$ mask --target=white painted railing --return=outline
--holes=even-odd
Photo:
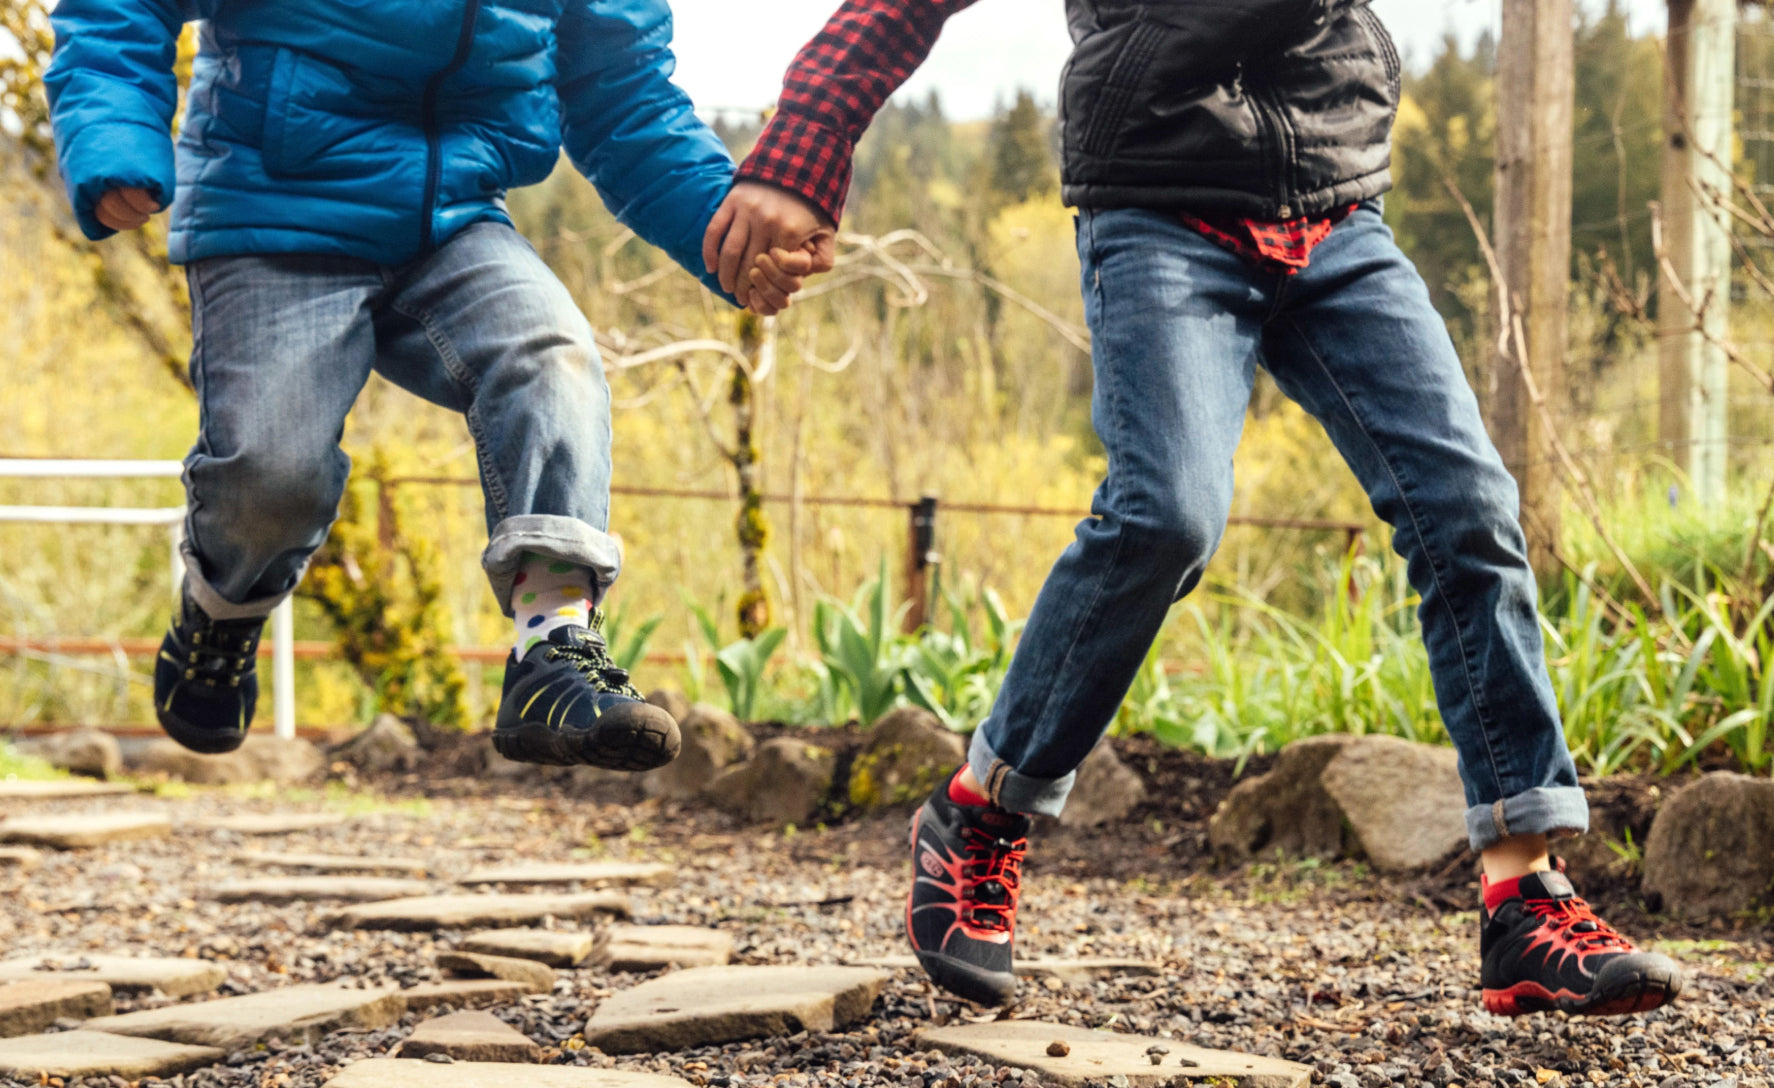
[[[135,508],[35,506],[0,506],[0,522],[141,525],[166,527],[169,535],[169,583],[176,605],[184,574],[182,550],[185,507]],[[184,467],[180,461],[70,460],[0,459],[0,478],[98,478],[113,479],[180,478]],[[286,599],[271,615],[273,718],[275,735],[286,739],[295,737],[293,665],[293,616],[291,603]]]

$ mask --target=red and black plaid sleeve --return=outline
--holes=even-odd
[[[976,0],[846,0],[822,31],[802,49],[787,72],[778,109],[738,173],[739,179],[768,183],[802,196],[824,210],[834,223],[840,218],[850,183],[854,146],[886,101],[927,57],[947,19]]]

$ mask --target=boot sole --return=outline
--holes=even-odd
[[[1505,989],[1484,989],[1483,1002],[1486,1010],[1501,1016],[1519,1016],[1546,1011],[1561,1011],[1569,1015],[1600,1016],[1617,1016],[1650,1011],[1674,1000],[1680,994],[1682,982],[1679,972],[1643,972],[1607,990],[1581,994],[1566,990],[1552,991],[1537,982],[1522,982]]]
[[[626,772],[641,772],[660,768],[675,760],[681,749],[682,739],[677,723],[667,711],[642,703],[605,713],[592,729],[559,730],[540,722],[520,722],[496,727],[492,738],[495,750],[507,760],[545,765],[564,766],[585,765]]]
[[[167,736],[186,749],[200,754],[211,755],[227,754],[240,748],[247,736],[246,730],[229,730],[201,729],[183,721],[168,712],[157,710],[157,719]]]

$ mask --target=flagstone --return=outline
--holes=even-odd
[[[379,1028],[399,1020],[407,1006],[399,990],[387,987],[358,989],[327,985],[296,985],[245,996],[158,1008],[92,1020],[86,1025],[94,1030],[237,1050],[277,1036],[296,1043],[311,1043],[333,1031],[347,1027]]]
[[[41,852],[28,847],[0,847],[0,868],[30,869],[36,867],[41,861]]]
[[[433,890],[426,882],[392,878],[316,876],[295,876],[230,881],[219,884],[213,890],[212,897],[225,902],[255,901],[270,903],[284,903],[300,901],[326,901],[378,902],[405,897],[419,897]]]
[[[1161,964],[1151,961],[1106,957],[1084,957],[1075,959],[1049,958],[1017,959],[1014,964],[1014,974],[1027,978],[1054,978],[1068,982],[1085,982],[1097,978],[1117,975],[1138,976],[1152,976],[1162,973]],[[913,955],[891,955],[853,960],[854,964],[895,970],[920,968],[919,961]]]
[[[480,1008],[509,1004],[533,992],[525,983],[494,979],[449,979],[440,982],[417,985],[401,991],[410,1012],[423,1012],[437,1007]]]
[[[1126,1084],[1133,1088],[1155,1088],[1193,1084],[1250,1088],[1303,1088],[1310,1083],[1312,1067],[1276,1059],[1187,1046],[1168,1039],[1101,1031],[1041,1021],[1008,1020],[928,1029],[916,1033],[917,1045],[955,1055],[983,1058],[995,1064],[1034,1070],[1043,1085],[1080,1086],[1109,1082]]]
[[[168,957],[139,957],[97,954],[56,953],[20,957],[0,962],[0,981],[19,981],[43,979],[82,980],[106,983],[116,992],[159,991],[169,997],[181,997],[214,990],[226,979],[226,970],[211,961]]]
[[[115,842],[159,837],[170,833],[172,825],[165,813],[149,812],[104,813],[15,816],[0,822],[0,842],[22,843],[59,849],[79,849]]]
[[[444,1064],[396,1059],[366,1059],[348,1065],[323,1086],[327,1088],[509,1088],[516,1083],[528,1088],[689,1088],[689,1081],[655,1074],[575,1066],[474,1062]]]
[[[540,1057],[540,1047],[526,1036],[489,1013],[481,1011],[465,1011],[446,1015],[420,1023],[399,1049],[398,1056],[404,1058],[421,1058],[431,1054],[443,1054],[460,1061],[529,1063]]]
[[[615,925],[605,932],[594,955],[597,961],[616,971],[644,972],[675,966],[685,968],[725,965],[730,961],[734,943],[732,934],[719,930],[685,925]]]
[[[437,929],[532,924],[548,917],[579,919],[605,913],[627,918],[630,906],[626,897],[609,891],[567,894],[499,894],[420,897],[349,907],[333,915],[332,923],[339,928],[427,931]]]
[[[233,860],[244,865],[259,868],[299,869],[333,873],[363,873],[398,872],[420,877],[428,873],[428,863],[419,860],[382,857],[366,857],[341,855],[242,851],[234,855]]]
[[[554,971],[547,965],[528,959],[459,951],[447,951],[438,953],[436,962],[441,969],[466,977],[488,977],[526,984],[536,992],[546,993],[553,989],[555,978]]]
[[[111,990],[105,983],[84,980],[38,979],[0,985],[0,1037],[22,1036],[40,1032],[64,1018],[83,1019],[109,1015],[113,1010]]]
[[[525,885],[582,884],[589,885],[616,884],[659,883],[674,872],[672,866],[656,863],[593,862],[568,864],[535,864],[475,869],[458,882],[464,885],[515,884]]]
[[[609,1053],[674,1050],[757,1037],[790,1035],[803,1031],[830,1031],[865,1017],[891,975],[882,971],[856,967],[728,966],[699,968],[670,973],[614,995],[599,1005],[583,1029],[584,1041]]]
[[[0,1072],[34,1078],[43,1077],[117,1076],[131,1082],[147,1077],[169,1077],[218,1062],[226,1056],[222,1049],[178,1044],[84,1030],[32,1035],[0,1040]]]
[[[222,831],[251,836],[284,834],[330,828],[344,824],[347,818],[337,813],[290,813],[251,814],[197,819],[183,827],[201,831]]]
[[[78,779],[41,781],[0,781],[0,801],[21,800],[31,801],[128,795],[137,792],[136,787],[123,783],[109,783]]]
[[[594,933],[582,931],[562,931],[519,928],[482,931],[465,938],[459,947],[464,951],[506,957],[533,960],[553,967],[572,968],[585,961],[592,953],[598,939]]]

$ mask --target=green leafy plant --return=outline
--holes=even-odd
[[[813,627],[823,672],[820,683],[822,703],[831,723],[847,720],[849,708],[864,725],[873,723],[900,701],[905,647],[893,630],[904,613],[904,606],[894,607],[890,601],[884,560],[878,577],[860,589],[854,601],[847,606],[825,599],[815,604]]]
[[[651,615],[630,628],[628,616],[628,607],[626,603],[607,616],[604,631],[612,659],[619,668],[632,673],[644,660],[651,640],[663,620],[661,615]]]
[[[742,721],[752,720],[769,661],[786,637],[788,630],[778,627],[768,629],[754,638],[740,639],[719,650],[715,657],[717,667],[728,695],[730,710]]]

